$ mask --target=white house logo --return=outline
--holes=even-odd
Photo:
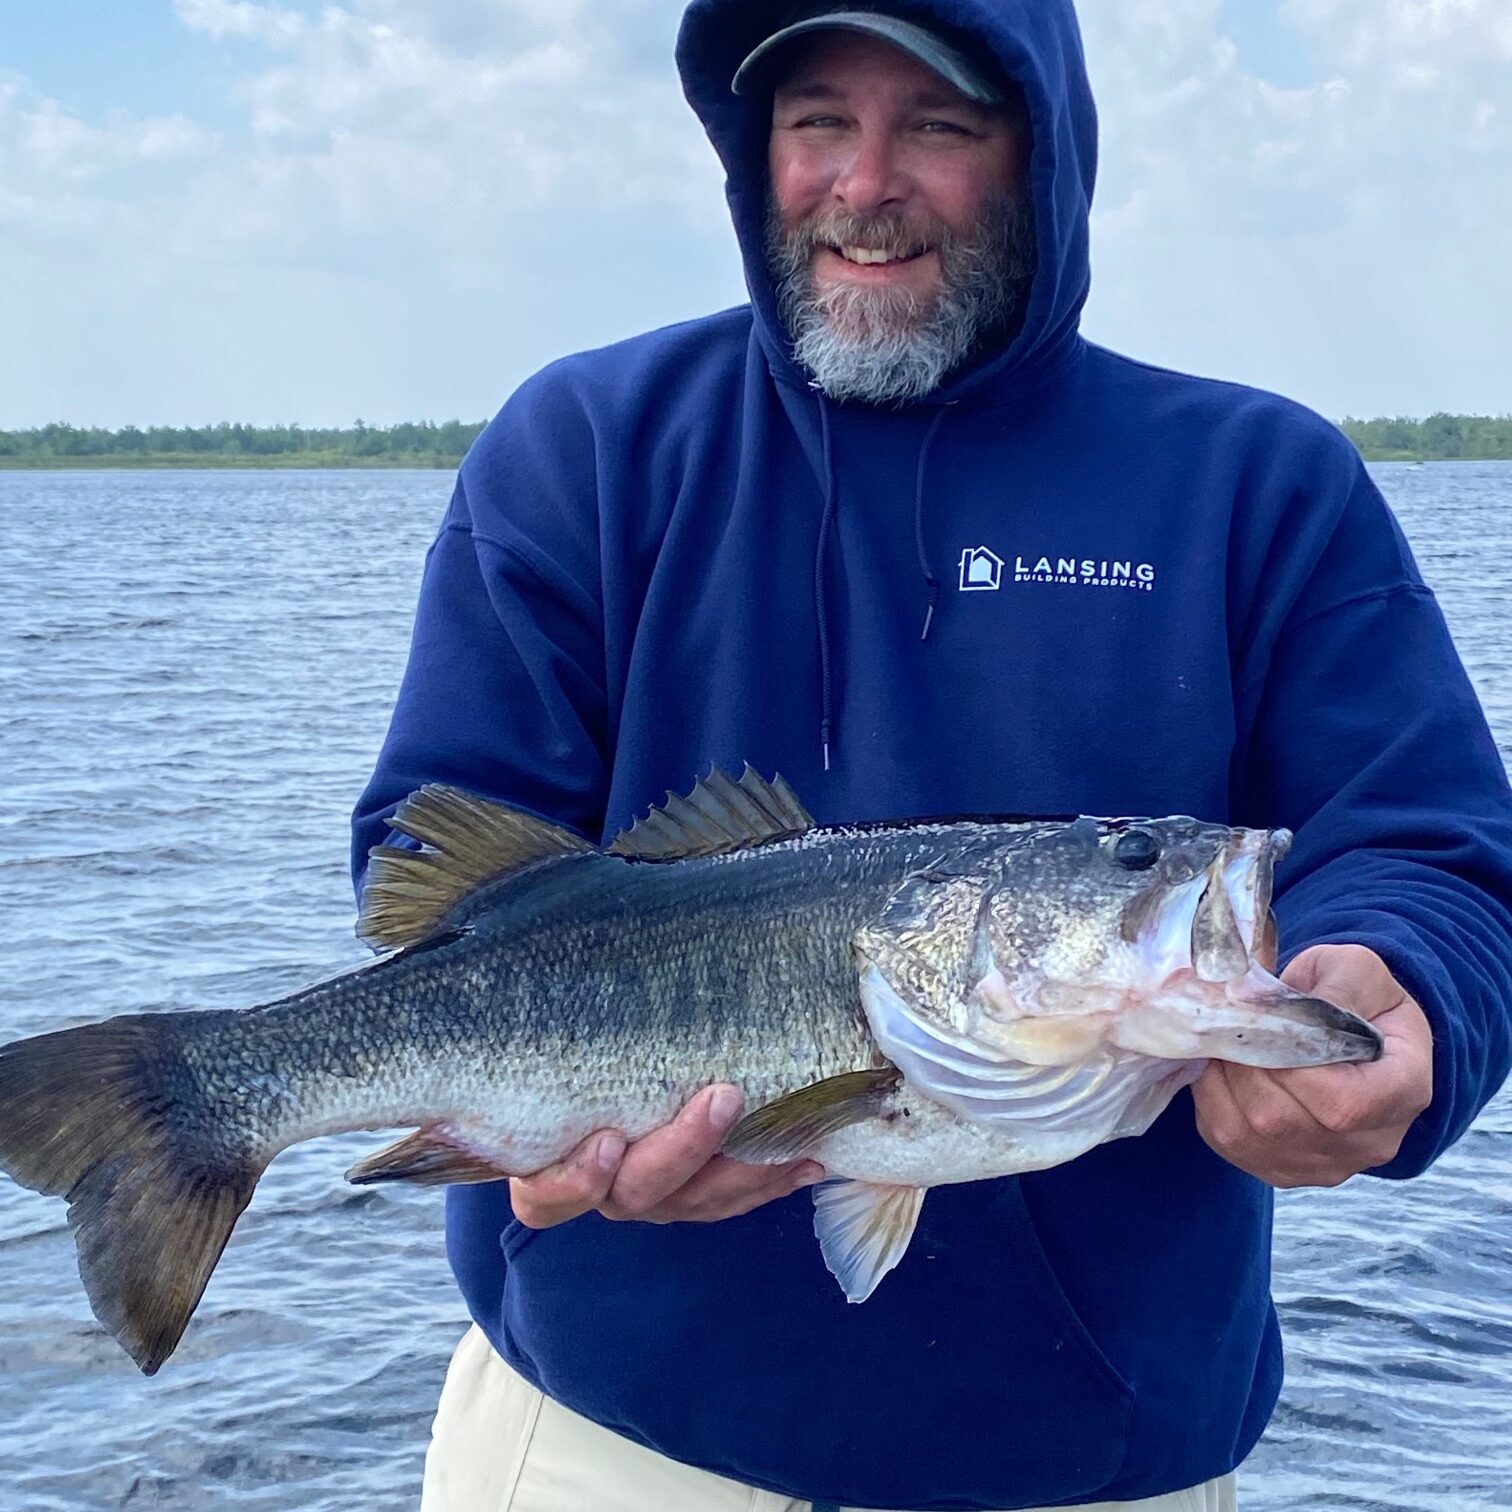
[[[1152,563],[1133,559],[1095,558],[1076,558],[1049,554],[1035,556],[1015,554],[1011,571],[1011,582],[1095,588],[1108,588],[1152,592],[1156,581],[1156,569]],[[961,592],[996,591],[1003,586],[1007,561],[985,546],[964,549],[960,557],[959,586]]]
[[[1000,588],[1005,560],[985,546],[964,549],[960,561],[959,587],[961,592],[994,591]]]

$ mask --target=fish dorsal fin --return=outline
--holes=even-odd
[[[427,785],[404,800],[388,822],[392,829],[421,842],[422,850],[383,845],[373,848],[356,934],[378,950],[412,947],[438,930],[454,906],[484,883],[550,858],[591,851],[593,847],[568,829],[450,786]]]
[[[780,774],[766,782],[748,764],[737,784],[716,767],[683,798],[669,791],[666,802],[619,836],[608,849],[612,854],[640,860],[667,860],[716,855],[799,835],[815,827],[815,822]]]

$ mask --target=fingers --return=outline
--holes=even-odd
[[[1410,1000],[1407,993],[1391,974],[1379,956],[1361,945],[1320,945],[1301,952],[1282,973],[1281,980],[1298,991],[1317,996],[1368,1019],[1373,1019]]]
[[[1232,1164],[1277,1188],[1311,1185],[1336,1185],[1359,1168],[1343,1170],[1337,1166],[1335,1150],[1307,1111],[1284,1088],[1266,1080],[1271,1074],[1214,1060],[1192,1089],[1199,1133],[1206,1143]]]
[[[1431,1104],[1433,1035],[1428,1017],[1374,952],[1356,945],[1320,945],[1300,954],[1282,978],[1297,989],[1315,994],[1372,1021],[1384,1041],[1379,1062],[1293,1070],[1276,1076],[1326,1131],[1346,1137],[1394,1130],[1393,1152],[1413,1120]]]
[[[717,1155],[688,1182],[653,1207],[627,1216],[650,1222],[713,1221],[738,1216],[824,1178],[823,1168],[811,1161],[797,1161],[778,1166],[751,1166]],[[621,1216],[611,1208],[606,1216]]]
[[[725,1136],[741,1115],[740,1091],[726,1083],[708,1087],[689,1102],[670,1123],[640,1138],[625,1156],[603,1207],[606,1217],[639,1218],[687,1183],[717,1154]]]
[[[1433,1034],[1427,1017],[1375,953],[1357,945],[1318,946],[1296,957],[1282,977],[1291,986],[1323,998],[1372,1021],[1384,1042],[1379,1062],[1300,1069],[1279,1073],[1279,1079],[1325,1128],[1339,1134],[1366,1133],[1374,1129],[1409,1125],[1431,1102]]]
[[[526,1178],[512,1178],[510,1185],[511,1206],[517,1219],[529,1228],[545,1228],[560,1224],[598,1207],[606,1198],[625,1154],[626,1140],[615,1131],[602,1131],[583,1141],[565,1160]]]
[[[750,1165],[727,1159],[718,1153],[726,1134],[740,1116],[741,1100],[738,1089],[723,1083],[700,1092],[672,1121],[628,1146],[620,1134],[606,1130],[589,1137],[561,1162],[534,1175],[511,1181],[511,1199],[516,1218],[530,1228],[547,1228],[595,1210],[612,1219],[657,1222],[710,1221],[737,1216],[823,1178],[824,1169],[810,1160],[776,1166]]]
[[[1404,1102],[1391,1086],[1361,1083],[1354,1074],[1364,1069],[1380,1073],[1381,1067],[1338,1066],[1300,1073],[1270,1071],[1213,1061],[1193,1090],[1199,1133],[1214,1150],[1235,1165],[1275,1187],[1336,1186],[1358,1173],[1391,1161],[1420,1106],[1416,1097]],[[1295,1080],[1307,1075],[1307,1097],[1298,1094]],[[1322,1080],[1332,1075],[1339,1083],[1330,1090]]]

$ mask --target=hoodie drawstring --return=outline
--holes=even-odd
[[[819,407],[824,500],[815,555],[814,594],[819,646],[821,689],[820,739],[824,771],[830,771],[833,718],[832,666],[826,579],[826,564],[838,493],[829,408],[822,393],[817,395]],[[921,640],[928,639],[941,587],[928,559],[923,530],[926,470],[931,448],[950,406],[942,405],[936,412],[925,433],[920,448],[916,473],[914,520],[916,552],[928,595]]]
[[[925,545],[923,531],[924,489],[927,462],[931,447],[947,411],[947,406],[942,406],[936,413],[927,430],[920,449],[916,477],[915,506],[915,537],[917,554],[927,593],[927,606],[920,641],[927,641],[940,593],[940,583],[932,571]]]
[[[824,502],[816,551],[814,590],[819,642],[821,685],[821,720],[820,733],[824,771],[830,770],[830,741],[832,726],[832,687],[825,568],[829,535],[836,502],[837,487],[833,463],[831,428],[828,407],[822,394],[818,396],[821,428],[822,463],[824,472]]]

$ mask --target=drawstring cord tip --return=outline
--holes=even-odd
[[[940,590],[939,580],[928,574],[926,580],[928,593],[926,614],[921,635],[921,641],[927,641],[930,631],[935,610],[939,600]]]

